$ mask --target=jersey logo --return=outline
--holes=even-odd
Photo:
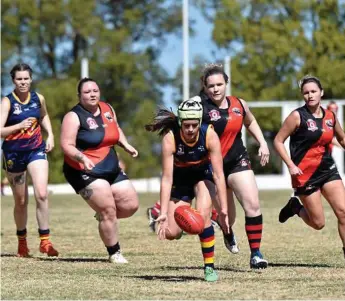
[[[204,152],[205,150],[204,146],[203,145],[199,145],[198,148],[198,149],[200,152]]]
[[[177,155],[183,155],[184,153],[184,146],[180,144],[181,145],[178,145],[177,151]]]
[[[242,114],[241,115],[241,110],[238,108],[233,108],[232,111],[234,114],[241,116]]]
[[[313,185],[309,185],[307,186],[306,186],[305,190],[308,191],[313,189],[316,187]]]
[[[94,129],[98,128],[98,124],[96,122],[93,118],[89,117],[86,121],[89,126],[89,129]]]
[[[215,110],[211,110],[209,113],[210,121],[216,121],[220,119],[221,117],[219,111]]]
[[[327,119],[326,121],[325,119],[325,124],[326,124],[328,128],[332,129],[333,127],[333,120],[331,119]]]
[[[12,169],[12,168],[14,164],[15,163],[11,160],[7,160],[6,164],[7,166],[7,168]]]
[[[15,105],[14,103],[14,109],[13,114],[18,115],[22,113],[22,110],[20,105],[16,103]]]
[[[110,112],[106,112],[105,111],[104,116],[109,122],[112,122],[113,120],[113,118]]]
[[[318,130],[318,129],[317,125],[315,121],[311,119],[308,119],[307,122],[308,130],[312,131],[313,132],[317,130]]]
[[[82,177],[82,179],[86,181],[87,180],[90,178],[88,175],[83,174]]]

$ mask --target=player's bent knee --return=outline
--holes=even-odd
[[[17,197],[19,198],[15,198],[15,207],[20,208],[26,208],[28,204],[28,200],[26,199],[24,198],[26,197]]]
[[[16,202],[14,208],[14,210],[18,212],[18,211],[22,212],[20,211],[25,211],[27,208],[28,203],[24,201],[22,202]]]
[[[246,205],[246,201],[245,200],[243,201],[244,207],[244,211],[245,209],[246,216],[250,216],[254,217],[259,215],[261,214],[260,205],[258,200],[256,201],[248,201]]]
[[[169,240],[174,240],[181,237],[182,231],[177,231],[169,232],[171,231],[166,231],[166,239]]]
[[[47,190],[42,190],[44,191],[36,191],[35,196],[35,197],[38,203],[39,202],[46,202],[48,199],[48,194]]]
[[[336,212],[335,212],[339,222],[343,224],[345,224],[345,208],[341,208],[341,209],[336,210]]]
[[[132,216],[138,209],[139,208],[139,204],[138,202],[132,201],[133,202],[128,202],[128,205],[127,205],[125,210],[128,215],[128,216]]]
[[[100,211],[100,216],[102,221],[115,221],[116,219],[116,209],[113,207],[107,207]]]
[[[319,230],[323,229],[325,225],[325,221],[313,221],[313,225],[315,227],[313,227],[314,229]]]

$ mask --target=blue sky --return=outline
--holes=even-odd
[[[212,41],[212,35],[213,25],[208,22],[202,15],[201,12],[189,5],[189,18],[192,22],[192,24],[195,34],[190,36],[189,43],[189,64],[191,64],[195,56],[202,56],[210,62],[215,62],[217,58],[219,59],[225,56],[224,50],[220,51]],[[168,39],[165,47],[159,60],[160,64],[166,69],[170,76],[174,76],[178,67],[183,63],[183,44],[182,29],[181,31],[181,36],[171,35]],[[175,106],[170,101],[173,90],[167,86],[164,90],[164,101],[166,106],[175,109]]]

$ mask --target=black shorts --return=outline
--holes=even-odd
[[[322,188],[323,185],[329,182],[336,180],[342,180],[336,168],[335,170],[331,172],[325,177],[319,178],[313,181],[308,181],[304,186],[300,187],[294,188],[294,194],[295,196],[306,195],[310,195],[315,192]]]
[[[248,153],[246,152],[245,152],[234,162],[235,161],[228,162],[224,162],[223,166],[225,179],[226,179],[226,183],[229,175],[232,174],[243,171],[249,170],[253,169],[251,168],[251,164]]]
[[[173,184],[171,192],[171,199],[176,200],[180,200],[184,201],[189,202],[193,200],[195,196],[194,187],[198,182],[206,180],[213,182],[213,173],[211,164],[209,164],[200,170],[196,171],[185,169],[186,170],[176,171],[175,169],[173,176]]]
[[[109,182],[110,185],[129,179],[127,175],[121,170],[120,169],[118,173],[110,174],[102,176],[95,176],[80,170],[77,170],[67,165],[65,165],[63,171],[66,179],[69,184],[73,187],[77,194],[84,188],[88,186],[91,183],[98,179],[103,179]]]

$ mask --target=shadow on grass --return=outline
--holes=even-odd
[[[51,261],[70,262],[107,262],[109,261],[105,258],[100,258],[80,257],[63,258],[59,257],[40,257],[30,256],[26,258],[29,259],[33,259],[43,261]],[[6,253],[1,253],[1,257],[15,257],[17,258],[16,254]]]
[[[196,281],[203,281],[205,280],[201,277],[189,276],[178,276],[174,275],[170,276],[168,275],[164,276],[152,275],[144,275],[140,276],[124,276],[128,278],[133,278],[145,280],[154,281],[158,280],[162,281],[171,282],[179,282]]]
[[[319,268],[334,268],[335,266],[327,264],[317,263],[271,263],[270,261],[269,266],[270,267],[302,267]]]
[[[1,253],[1,257],[17,257],[16,254],[6,253]]]
[[[175,270],[173,271],[182,270],[203,270],[204,268],[200,266],[167,266],[165,267],[161,267],[162,270]],[[249,270],[247,270],[236,268],[226,266],[218,267],[218,265],[215,269],[217,270],[215,271],[228,271],[242,273],[249,272]]]
[[[79,257],[71,258],[65,258],[47,257],[38,257],[34,259],[45,261],[52,261],[71,262],[108,262],[108,260],[104,258],[91,258],[83,257],[77,258]]]

